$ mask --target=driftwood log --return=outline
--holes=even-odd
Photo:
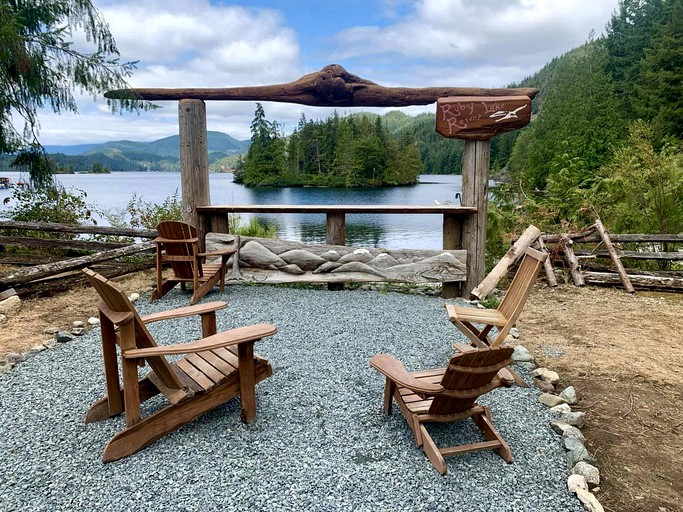
[[[156,245],[152,242],[146,242],[141,244],[137,244],[80,257],[21,269],[6,275],[0,278],[0,289],[4,289],[61,273],[72,270],[80,269],[93,264],[139,253],[145,251],[153,251]]]
[[[550,287],[556,287],[558,284],[552,264],[550,254],[545,260],[543,264],[547,282]],[[550,253],[547,249],[543,240],[543,236],[539,236],[534,246],[537,246],[539,250],[545,253]]]
[[[632,274],[629,276],[634,287],[641,289],[662,291],[683,292],[683,278],[670,276]],[[616,273],[600,272],[594,272],[590,271],[583,274],[587,283],[594,285],[615,286],[620,284],[620,278]]]
[[[116,236],[122,236],[138,238],[154,238],[158,236],[156,230],[102,226],[93,226],[69,224],[38,222],[14,221],[0,221],[0,229],[8,229],[64,233],[74,233],[97,234]]]
[[[209,100],[258,101],[286,102],[320,107],[361,106],[394,107],[432,104],[440,97],[457,96],[508,96],[523,95],[532,98],[539,92],[536,88],[503,88],[499,89],[455,87],[406,88],[400,87],[385,87],[348,72],[340,65],[332,64],[325,67],[318,72],[308,74],[293,82],[261,86],[252,86],[225,88],[191,88],[179,89],[147,88],[125,89],[109,91],[104,95],[109,99],[139,99],[153,101],[190,99]]]
[[[600,219],[596,217],[595,226],[598,231],[607,250],[615,266],[617,272],[624,286],[625,290],[629,293],[633,293],[635,292],[634,288],[614,247]]]
[[[578,260],[572,248],[573,242],[568,235],[565,233],[560,236],[560,242],[567,262],[569,266],[569,270],[572,277],[573,281],[576,286],[584,286],[585,282],[580,270]]]
[[[461,281],[466,278],[466,250],[391,250],[375,248],[356,248],[351,246],[322,244],[308,245],[292,241],[264,238],[240,237],[240,269],[243,275],[249,279],[271,283],[305,282],[310,283],[371,282],[376,281],[425,283]],[[208,252],[219,250],[223,245],[233,243],[232,235],[209,233],[205,239]]]
[[[503,276],[507,275],[509,267],[513,265],[535,241],[541,235],[541,231],[537,227],[530,225],[522,234],[517,241],[506,253],[491,271],[477,287],[471,291],[471,294],[478,299],[483,299],[493,291],[500,280]]]

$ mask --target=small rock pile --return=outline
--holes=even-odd
[[[553,416],[550,426],[561,438],[564,447],[567,451],[567,466],[570,473],[567,484],[570,492],[575,493],[582,503],[585,509],[591,512],[604,512],[603,508],[591,490],[595,491],[599,490],[600,478],[599,470],[595,466],[596,460],[590,454],[585,446],[585,438],[580,429],[584,427],[586,419],[583,411],[572,411],[571,406],[576,404],[578,400],[575,387],[569,386],[560,391],[556,387],[561,379],[558,373],[547,368],[536,368],[533,356],[523,345],[517,345],[511,358],[519,365],[531,371],[534,385],[540,389],[539,402],[548,407]],[[519,333],[514,327],[506,341],[513,342],[519,337]]]

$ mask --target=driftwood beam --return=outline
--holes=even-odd
[[[595,225],[610,256],[620,277],[625,289],[629,293],[634,293],[635,291],[633,286],[614,247],[606,230],[600,219],[596,217]]]
[[[581,272],[578,260],[571,246],[573,242],[566,233],[561,235],[561,245],[567,262],[569,266],[569,270],[572,277],[573,281],[576,286],[584,286],[585,282]]]
[[[0,278],[0,288],[2,289],[29,282],[70,270],[80,269],[92,264],[138,253],[145,251],[153,250],[156,245],[152,242],[145,242],[143,243],[114,249],[90,255],[22,269],[15,271]]]
[[[9,229],[24,230],[43,231],[63,233],[75,233],[98,234],[117,236],[123,236],[141,238],[156,238],[158,235],[156,230],[127,228],[106,226],[96,226],[78,225],[55,223],[37,222],[15,221],[0,221],[0,229]]]
[[[397,107],[415,105],[425,105],[433,103],[439,98],[453,96],[508,96],[523,95],[532,98],[539,92],[536,88],[496,88],[440,87],[417,88],[385,87],[347,72],[342,66],[334,64],[325,67],[318,72],[308,74],[293,82],[261,86],[252,86],[225,88],[193,88],[181,89],[147,88],[113,90],[104,95],[109,99],[139,99],[153,101],[192,99],[205,100],[268,101],[294,103],[312,106],[328,107],[355,106]]]

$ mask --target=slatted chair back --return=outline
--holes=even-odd
[[[113,323],[120,319],[121,314],[132,314],[134,330],[134,348],[149,348],[157,346],[151,334],[143,322],[124,291],[107,279],[87,268],[82,270],[102,300],[97,305],[100,312],[109,322],[109,326],[113,331]],[[165,386],[171,389],[183,390],[182,386],[171,366],[163,356],[153,356],[145,359]],[[120,345],[120,335],[115,338]],[[103,334],[107,326],[102,326]],[[133,347],[121,347],[125,349]]]
[[[532,286],[535,281],[546,258],[547,254],[532,248],[528,248],[508,290],[498,309],[508,320],[514,323],[521,312],[528,297]]]
[[[435,396],[429,409],[429,414],[456,414],[470,409],[478,397],[500,385],[496,380],[497,375],[499,370],[512,363],[511,356],[514,348],[506,347],[504,348],[488,348],[456,355],[451,358],[440,384],[447,390],[453,391],[454,397],[444,396]]]
[[[196,262],[196,255],[198,252],[198,244],[197,231],[195,227],[189,224],[177,221],[163,221],[157,227],[157,231],[160,238],[167,239],[163,244],[166,255],[172,258],[167,258],[176,277],[192,280],[194,266]],[[203,276],[201,265],[198,265],[197,271],[199,276]],[[170,241],[177,240],[177,242]]]

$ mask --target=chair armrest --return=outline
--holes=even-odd
[[[476,352],[479,349],[471,345],[463,344],[455,344],[454,347],[457,350],[462,353]]]
[[[154,243],[194,243],[198,242],[198,238],[196,237],[191,238],[187,239],[169,239],[161,237],[158,237],[153,240]]]
[[[416,393],[433,395],[443,392],[444,388],[439,384],[433,384],[419,380],[411,376],[405,369],[404,365],[394,357],[388,354],[376,354],[370,361],[370,365],[378,371],[396,383],[413,391]]]
[[[242,327],[219,333],[197,341],[169,346],[159,346],[147,348],[126,350],[122,356],[127,359],[136,359],[157,356],[173,355],[202,352],[224,347],[232,346],[247,342],[252,342],[277,333],[277,328],[269,324],[257,324],[254,325]]]
[[[227,249],[217,250],[219,251],[208,252],[198,253],[198,256],[202,257],[213,256],[221,256],[234,254],[237,250],[234,248],[225,248]]]
[[[199,315],[208,313],[227,308],[227,302],[218,302],[201,303],[193,306],[183,307],[171,310],[154,313],[141,318],[142,322],[146,324],[158,321],[195,315]]]

